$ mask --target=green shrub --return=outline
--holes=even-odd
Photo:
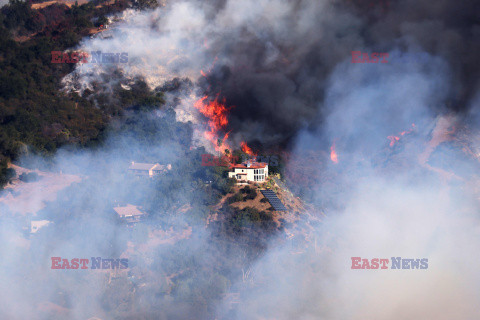
[[[244,200],[244,199],[243,195],[239,192],[234,195],[228,198],[228,200],[229,204],[237,202]]]
[[[254,189],[250,189],[250,191],[251,192],[247,193],[246,199],[252,200],[256,198],[258,194],[256,190]]]

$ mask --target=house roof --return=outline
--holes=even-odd
[[[159,164],[146,163],[142,163],[132,162],[129,167],[129,169],[134,170],[150,170],[154,167],[158,165]]]
[[[238,164],[233,165],[233,168],[246,169],[262,169],[266,167],[267,165],[267,163],[257,162],[252,162],[249,168],[248,166],[247,168],[246,163]]]
[[[157,171],[162,171],[167,169],[167,166],[165,165],[155,164],[152,168],[152,170]]]
[[[134,162],[132,161],[129,167],[129,169],[134,170],[143,170],[147,171],[151,170],[158,171],[164,171],[172,169],[170,164],[166,165],[161,165],[157,163],[153,164],[154,163],[140,163]]]
[[[139,210],[136,206],[129,204],[125,205],[127,206],[123,206],[115,207],[113,208],[116,213],[120,216],[131,215],[131,216],[135,216],[144,215],[145,213]]]

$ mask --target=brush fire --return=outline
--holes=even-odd
[[[209,130],[204,133],[205,137],[214,145],[216,151],[222,151],[222,149],[231,149],[226,142],[228,138],[228,132],[222,135],[224,137],[220,137],[221,133],[220,132],[225,129],[228,124],[228,109],[225,105],[225,99],[223,103],[218,101],[218,95],[213,101],[208,101],[208,96],[204,96],[196,102],[195,101],[194,107],[200,111],[204,116],[208,118],[208,124]]]
[[[407,134],[409,134],[414,130],[415,126],[415,124],[412,124],[412,128],[410,130],[406,131],[402,131],[399,135],[400,136],[388,136],[387,139],[390,140],[389,146],[392,147],[396,144],[395,143],[399,141],[401,137]]]
[[[85,3],[69,7],[59,3],[3,3],[0,12],[3,51],[0,75],[0,286],[5,289],[0,300],[0,319],[216,319],[220,320],[361,319],[480,319],[478,308],[480,221],[480,88],[478,5],[475,1],[406,1],[308,0],[136,1],[125,0],[96,5]],[[79,63],[81,52],[97,53],[94,63]]]
[[[336,151],[335,143],[334,142],[330,148],[330,158],[333,163],[337,164],[338,162],[338,157]]]

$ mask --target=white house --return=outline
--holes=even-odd
[[[51,222],[52,221],[44,220],[32,220],[30,224],[30,233],[33,234],[37,232],[37,231],[43,227],[48,226]]]
[[[132,161],[128,169],[129,172],[134,174],[138,176],[145,176],[152,177],[157,175],[168,170],[171,170],[171,164],[165,165],[146,163],[137,163]]]
[[[119,218],[120,218],[130,224],[133,224],[140,221],[142,218],[146,216],[145,212],[140,211],[138,207],[130,204],[125,205],[127,206],[118,206],[113,208],[114,211],[118,214]]]
[[[229,173],[229,178],[236,178],[240,182],[254,182],[261,183],[265,182],[265,181],[268,176],[268,164],[261,162],[252,162],[248,161],[241,164],[236,164],[232,167],[234,171]]]

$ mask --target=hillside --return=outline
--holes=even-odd
[[[121,11],[131,4],[127,1],[105,2],[93,1],[79,5],[67,6],[63,3],[45,6],[46,3],[36,4],[14,0],[0,9],[0,171],[0,188],[11,178],[12,174],[7,168],[9,162],[16,160],[21,156],[33,154],[52,155],[61,146],[68,145],[81,148],[95,145],[102,141],[102,135],[112,118],[122,116],[129,107],[158,108],[163,102],[161,93],[155,93],[148,90],[141,79],[137,79],[129,92],[120,88],[107,101],[94,91],[88,95],[66,94],[60,91],[62,78],[73,70],[74,64],[52,64],[51,51],[62,51],[77,45],[83,36],[90,34],[91,30],[106,21],[105,15]]]
[[[295,197],[284,184],[274,177],[270,177],[266,183],[262,185],[251,183],[247,185],[237,185],[233,186],[229,193],[221,198],[218,203],[214,207],[207,220],[207,224],[217,220],[228,219],[222,212],[226,206],[232,207],[236,214],[242,214],[249,211],[258,212],[264,214],[250,216],[255,217],[252,221],[271,218],[278,228],[284,233],[286,238],[292,240],[301,240],[296,244],[300,246],[299,251],[304,246],[308,246],[308,243],[312,240],[313,224],[321,223],[324,214],[319,210],[307,204],[298,197]],[[267,200],[260,191],[266,188],[273,190],[286,207],[288,211],[275,211]]]

